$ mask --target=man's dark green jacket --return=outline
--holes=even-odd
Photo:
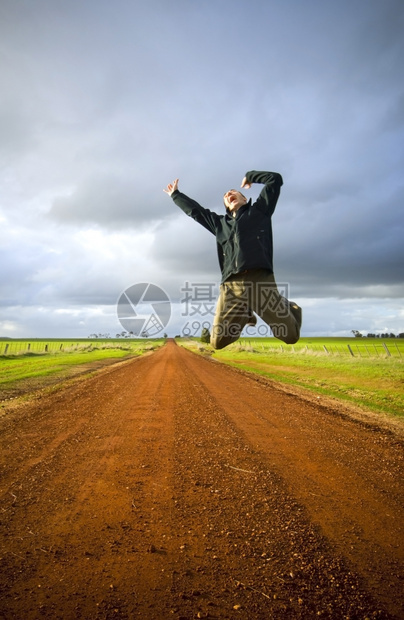
[[[234,217],[229,212],[225,215],[220,215],[202,206],[195,201],[177,190],[172,195],[173,201],[187,214],[216,236],[218,256],[223,282],[233,275],[249,269],[263,268],[273,273],[273,244],[271,218],[276,206],[283,180],[280,174],[272,172],[265,172],[251,171],[246,174],[246,178],[249,183],[260,183],[265,185],[257,200],[252,205],[251,200],[245,205],[239,208]]]

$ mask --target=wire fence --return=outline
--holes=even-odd
[[[108,342],[98,341],[61,341],[6,341],[0,342],[0,357],[6,357],[28,355],[41,355],[61,353],[83,352],[98,349],[115,348],[130,349],[134,344],[127,341],[123,342],[112,341]]]
[[[322,342],[298,343],[294,345],[285,345],[274,339],[241,339],[235,346],[240,349],[252,352],[291,353],[334,356],[369,358],[385,357],[404,358],[404,339],[392,339],[387,342],[379,339],[369,339],[357,341],[353,338],[348,342],[337,341],[333,342],[329,340]],[[133,343],[126,341],[82,341],[51,340],[47,341],[20,341],[0,341],[0,356],[41,355],[91,350],[98,348],[130,348]]]
[[[267,341],[260,342],[257,338],[256,340],[246,340],[238,346],[249,352],[274,353],[303,354],[364,358],[384,358],[389,357],[400,359],[404,358],[404,341],[399,339],[387,342],[378,340],[370,340],[366,342],[356,342],[354,338],[350,343],[337,341],[333,343],[329,341],[316,343],[305,343],[293,345],[285,345],[276,341],[273,344]]]

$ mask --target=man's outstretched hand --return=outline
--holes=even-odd
[[[250,189],[252,184],[247,181],[246,177],[244,177],[241,184],[241,188],[243,188]]]
[[[177,178],[173,183],[169,183],[167,186],[167,188],[163,190],[166,193],[171,196],[173,192],[177,190],[178,188],[178,183],[179,179]]]

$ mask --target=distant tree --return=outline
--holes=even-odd
[[[363,337],[362,333],[357,330],[351,330],[354,335],[355,338],[359,338]]]
[[[399,333],[397,337],[400,338],[404,338],[404,333]]]
[[[163,338],[167,339],[168,336],[167,333],[164,333],[163,336]]]
[[[200,341],[204,343],[210,343],[210,332],[208,328],[204,327],[202,330],[201,334]]]

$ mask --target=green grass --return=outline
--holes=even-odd
[[[4,342],[1,343],[3,353],[0,357],[0,391],[15,389],[24,382],[35,379],[39,380],[52,376],[64,378],[73,368],[100,361],[124,359],[128,357],[136,356],[162,345],[165,340],[128,340],[124,341],[108,340],[88,340],[82,341],[57,340],[37,341],[10,341],[6,356],[4,353]]]
[[[345,357],[361,357],[366,358],[373,357],[380,358],[391,357],[404,358],[404,339],[358,338],[301,338],[296,345],[286,345],[274,338],[258,338],[254,339],[242,338],[234,346],[250,347],[257,351],[271,351],[299,353],[321,354]]]
[[[362,406],[373,411],[404,418],[404,341],[399,340],[361,339],[350,338],[344,339],[321,338],[301,339],[297,345],[288,346],[272,339],[242,339],[225,349],[213,353],[214,357],[220,361],[244,370],[260,374],[280,382],[308,389],[317,394],[334,397]],[[195,348],[201,345],[194,341],[188,345]],[[383,345],[384,341],[391,355],[389,355]],[[348,343],[353,351],[353,357],[348,348]]]

